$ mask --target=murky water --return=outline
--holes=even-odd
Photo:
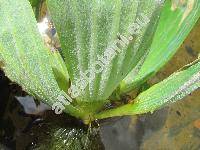
[[[102,124],[101,131],[101,136],[106,150],[120,150],[124,149],[129,150],[150,150],[154,149],[159,150],[199,150],[200,148],[200,90],[197,90],[190,95],[184,98],[183,100],[164,108],[157,111],[152,114],[147,114],[139,116],[124,117],[116,121],[109,121],[106,125]],[[169,63],[153,78],[149,82],[149,84],[154,84],[162,80],[178,69],[187,64],[191,62],[197,58],[200,51],[200,19],[196,26],[182,45],[177,53]]]
[[[92,128],[88,131],[88,127],[84,125],[81,121],[69,116],[66,114],[58,115],[60,116],[54,114],[53,111],[47,111],[40,113],[35,114],[34,111],[38,112],[37,111],[29,98],[30,97],[26,97],[26,93],[22,91],[20,87],[16,85],[11,83],[4,75],[2,71],[0,73],[1,78],[0,81],[0,129],[0,150],[31,150],[36,149],[40,150],[51,149],[65,149],[66,146],[69,149],[73,149],[77,150],[82,149],[90,149],[99,150],[103,149],[103,145],[100,141],[99,128]],[[26,113],[22,105],[18,101],[16,96],[23,96],[29,103],[27,107],[32,110],[30,115],[30,111],[28,112],[29,114]]]

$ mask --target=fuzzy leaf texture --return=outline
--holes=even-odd
[[[37,23],[34,16],[30,3],[26,0],[6,0],[0,0],[0,59],[3,63],[3,69],[8,77],[13,81],[17,83],[22,86],[24,90],[51,105],[56,102],[56,99],[61,91],[58,84],[59,80],[65,83],[65,87],[61,86],[66,90],[67,82],[67,72],[59,53],[52,54],[49,49],[46,48],[37,28]],[[58,79],[58,83],[57,83],[56,79]]]
[[[115,109],[112,109],[101,113],[96,115],[95,117],[99,119],[116,116],[130,115],[141,114],[149,112],[152,112],[168,104],[176,102],[200,87],[200,63],[198,60],[198,62],[187,69],[180,72],[175,73],[163,81],[153,86],[147,90],[143,92],[135,99],[133,103],[122,106]]]
[[[162,12],[161,16],[153,41],[151,45],[149,54],[142,59],[138,64],[128,75],[120,84],[120,94],[129,92],[135,88],[142,84],[155,74],[158,70],[166,64],[176,52],[195,24],[200,16],[200,0],[189,0],[185,1],[175,0],[167,0]]]
[[[106,102],[106,101],[119,84],[136,65],[139,60],[148,52],[148,48],[151,44],[151,40],[155,32],[164,1],[150,0],[128,0],[130,1],[122,0],[105,0],[101,1],[87,0],[56,0],[47,0],[47,4],[51,15],[56,27],[62,46],[62,51],[72,83],[72,85],[76,85],[82,77],[86,70],[90,72],[90,79],[95,68],[94,64],[98,61],[98,56],[104,56],[112,50],[108,49],[118,40],[119,34],[125,36],[129,37],[129,27],[135,23],[139,19],[143,21],[141,15],[145,15],[151,22],[143,25],[138,35],[133,35],[133,39],[129,41],[127,45],[121,48],[121,52],[116,55],[106,64],[104,69],[100,73],[96,73],[94,78],[88,84],[77,98],[78,101],[94,102],[95,101]]]
[[[47,0],[47,4],[58,33],[62,48],[64,63],[59,53],[52,53],[46,48],[38,31],[35,18],[30,3],[26,0],[0,0],[0,60],[5,64],[3,68],[9,78],[22,86],[28,92],[43,100],[50,105],[54,104],[61,90],[67,91],[69,84],[76,85],[83,79],[83,74],[89,71],[89,77],[94,79],[87,83],[82,92],[73,103],[76,107],[76,109],[70,105],[66,107],[66,111],[72,115],[86,119],[90,119],[90,115],[95,118],[93,115],[107,102],[109,97],[120,84],[121,93],[129,91],[140,84],[157,71],[169,60],[183,41],[199,17],[200,13],[200,0],[189,0],[183,5],[177,2],[183,3],[183,1],[173,0],[174,4],[169,0],[114,0],[105,0],[101,1],[87,0]],[[152,111],[164,105],[172,100],[176,101],[199,87],[199,62],[188,69],[174,75],[144,92],[136,99],[137,103],[129,104],[97,115],[96,118],[102,118],[119,115],[127,115],[143,113]],[[119,52],[106,57],[112,58],[105,62],[103,70],[98,73],[93,73],[96,68],[96,64],[102,56],[109,55],[114,44],[115,48]],[[140,22],[139,32],[127,40],[123,45],[115,44],[115,42],[130,36],[129,26],[138,27],[138,22]],[[149,22],[145,23],[144,18],[148,18]],[[178,83],[172,86],[176,80]]]

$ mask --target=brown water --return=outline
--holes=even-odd
[[[153,150],[151,149],[160,150],[200,150],[200,91],[199,89],[194,92],[180,101],[176,103],[164,108],[157,111],[152,114],[147,114],[139,116],[125,117],[117,121],[112,121],[107,125],[102,125],[101,132],[101,136],[103,140],[104,145],[106,150],[139,150],[137,149],[146,150]],[[197,24],[171,61],[153,78],[149,82],[149,84],[153,84],[157,83],[167,77],[178,69],[187,64],[195,60],[200,52],[200,19]]]

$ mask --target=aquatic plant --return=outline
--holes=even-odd
[[[94,120],[117,116],[141,114],[154,111],[170,103],[176,102],[200,87],[200,63],[198,60],[182,68],[161,82],[141,92],[126,104],[121,101],[122,97],[127,93],[139,88],[170,60],[189,33],[199,18],[200,14],[200,0],[188,0],[184,1],[174,0],[128,0],[104,0],[100,1],[84,0],[79,1],[77,0],[47,0],[47,5],[58,34],[61,45],[61,51],[52,51],[47,48],[38,30],[34,13],[32,7],[28,0],[0,0],[0,60],[3,64],[2,68],[10,79],[22,86],[25,91],[53,107],[58,113],[63,107],[65,112],[83,120],[86,124]],[[116,102],[119,104],[111,107],[109,104]],[[66,99],[63,99],[63,94]]]

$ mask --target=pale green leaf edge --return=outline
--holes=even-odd
[[[200,0],[196,0],[192,10],[182,23],[180,26],[181,21],[186,10],[187,11],[187,7],[182,9],[182,7],[174,11],[171,10],[171,1],[167,0],[166,3],[167,3],[163,10],[157,31],[156,31],[153,42],[151,46],[149,55],[145,59],[144,63],[142,62],[139,63],[137,68],[131,71],[125,79],[121,82],[119,94],[121,94],[129,92],[142,84],[155,74],[171,59],[192,29],[195,24],[198,20],[200,16]],[[172,21],[174,22],[168,22],[166,25],[166,20],[170,21],[170,16]],[[168,28],[163,29],[164,26]],[[171,37],[171,35],[172,34],[175,36]]]
[[[117,116],[132,115],[141,114],[151,112],[153,112],[158,109],[167,105],[168,104],[173,103],[181,99],[187,95],[191,93],[200,87],[200,62],[197,63],[184,71],[183,71],[172,74],[172,75],[163,81],[153,86],[147,90],[141,93],[132,103],[113,109],[102,112],[96,115],[95,118],[100,119]]]

